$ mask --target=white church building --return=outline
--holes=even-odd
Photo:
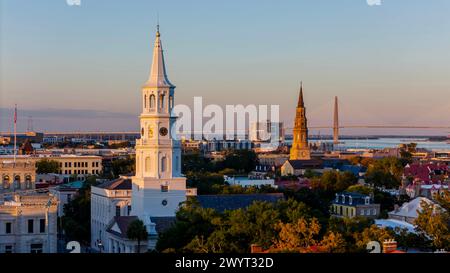
[[[141,138],[136,140],[136,170],[135,175],[131,177],[131,183],[127,183],[127,179],[120,179],[114,183],[108,182],[92,188],[91,205],[91,247],[100,251],[116,253],[132,253],[137,252],[137,242],[128,239],[126,233],[128,225],[135,219],[143,220],[149,235],[149,241],[141,244],[141,252],[155,247],[158,232],[168,227],[175,219],[175,214],[180,204],[186,200],[186,180],[181,174],[181,144],[171,136],[171,129],[177,118],[171,114],[174,104],[174,93],[175,87],[168,79],[166,72],[160,34],[158,26],[154,45],[152,66],[149,78],[142,88],[142,112],[140,116],[140,128]]]

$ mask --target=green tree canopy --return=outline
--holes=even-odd
[[[416,226],[416,230],[422,235],[427,237],[431,239],[433,246],[437,249],[450,249],[450,216],[448,212],[444,209],[436,204],[432,204],[422,201],[421,204],[422,210],[415,221]]]
[[[332,171],[328,171],[324,172],[320,178],[315,178],[311,179],[311,184],[314,189],[321,189],[330,193],[330,196],[333,196],[337,192],[345,191],[348,187],[357,183],[357,177],[350,172],[339,172],[334,170]]]
[[[148,238],[148,234],[145,226],[142,220],[136,219],[129,224],[126,234],[129,239],[137,241],[138,245],[137,246],[137,253],[140,253],[141,246],[141,242],[147,240]]]
[[[305,249],[317,244],[318,242],[317,238],[320,231],[320,225],[317,219],[315,218],[308,220],[304,218],[298,218],[295,222],[291,223],[283,223],[281,222],[276,225],[276,228],[279,232],[278,238],[274,240],[274,247],[279,251],[285,251],[289,252],[298,251],[302,251],[302,249]]]
[[[403,166],[400,160],[394,157],[388,157],[381,159],[377,160],[372,164],[370,164],[366,173],[366,182],[370,184],[375,187],[391,189],[396,188],[401,185],[401,177],[403,173]]]
[[[62,223],[62,227],[64,230],[68,239],[75,240],[86,244],[90,243],[90,236],[91,206],[91,185],[97,185],[96,178],[95,176],[89,176],[85,181],[82,188],[80,189],[78,193],[69,203],[64,206],[64,216],[61,217]]]
[[[255,152],[251,150],[231,150],[226,153],[225,158],[222,162],[217,162],[217,167],[219,170],[227,168],[233,169],[241,173],[247,173],[254,170],[258,162],[257,156]]]
[[[59,173],[60,169],[60,165],[58,161],[52,160],[45,158],[44,159],[38,160],[36,163],[36,168],[37,168],[36,172],[39,174],[58,173]]]
[[[131,156],[127,156],[129,157],[116,159],[112,161],[112,170],[111,168],[112,173],[111,175],[113,179],[119,177],[119,175],[123,175],[133,173],[135,172],[135,158]]]

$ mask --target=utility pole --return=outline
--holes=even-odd
[[[15,104],[14,117],[14,166],[16,162],[16,151],[17,135],[17,130],[16,132],[17,126],[17,104]]]
[[[47,203],[45,207],[46,207],[45,221],[47,226],[47,253],[50,253],[51,251],[50,231],[49,215],[49,211],[52,204],[52,201],[53,197],[54,196],[50,195],[50,198]]]

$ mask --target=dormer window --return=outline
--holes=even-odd
[[[349,196],[349,204],[352,205],[352,198],[353,197]]]

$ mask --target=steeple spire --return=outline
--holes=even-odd
[[[308,141],[308,131],[306,114],[306,110],[304,106],[303,93],[303,84],[301,81],[300,91],[294,124],[293,133],[293,141],[292,146],[290,150],[290,160],[310,160],[310,153]]]
[[[301,80],[300,92],[299,96],[298,103],[297,107],[304,107],[303,92],[303,83]]]
[[[153,59],[152,63],[151,70],[148,81],[145,83],[144,87],[175,87],[168,79],[166,72],[165,64],[162,46],[160,37],[159,24],[158,22],[157,28],[156,37],[154,45],[153,54]]]

